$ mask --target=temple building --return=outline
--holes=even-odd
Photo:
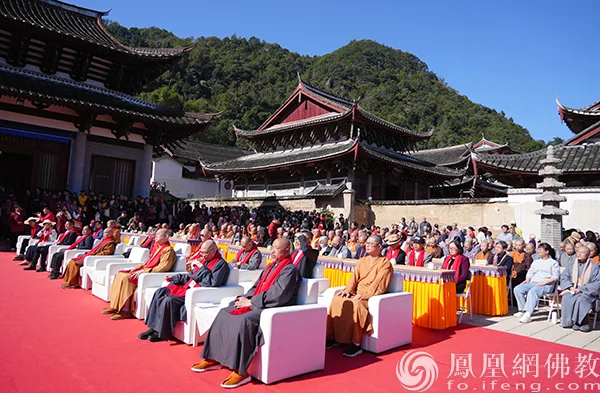
[[[210,144],[191,139],[185,139],[175,146],[167,148],[161,145],[160,152],[154,154],[152,176],[151,181],[164,188],[177,198],[211,198],[225,196],[231,196],[231,184],[226,181],[217,179],[214,175],[207,175],[202,166],[216,162],[233,159],[253,153],[249,151],[227,146]]]
[[[556,204],[553,208],[570,212],[564,218],[564,228],[596,229],[600,212],[600,102],[581,109],[574,109],[566,107],[557,101],[559,115],[573,133],[573,137],[563,143],[553,146],[552,151],[546,148],[530,153],[501,155],[485,153],[474,153],[473,157],[478,170],[487,172],[499,182],[509,185],[507,203],[514,208],[516,221],[521,225],[524,233],[539,233],[540,224],[539,212],[542,207],[544,182],[543,173],[549,156],[555,168],[551,173],[557,173],[553,182],[561,186],[555,190],[560,195],[562,202]]]
[[[447,147],[423,150],[411,153],[411,156],[430,162],[443,167],[459,170],[466,170],[465,176],[433,186],[431,192],[432,198],[472,198],[499,197],[506,196],[507,186],[495,180],[491,174],[484,171],[478,171],[476,164],[472,157],[473,153],[484,153],[492,155],[511,154],[519,153],[506,144],[498,144],[488,140],[483,137],[478,143],[469,143]]]
[[[0,184],[19,192],[37,187],[54,190],[67,188],[74,191],[89,189],[107,194],[148,195],[152,168],[152,152],[159,147],[174,147],[178,140],[207,129],[217,115],[194,114],[152,104],[133,96],[144,86],[172,67],[192,47],[155,49],[127,47],[110,35],[101,19],[109,13],[91,10],[53,0],[0,0],[0,168]]]
[[[563,172],[558,180],[565,183],[566,187],[577,187],[600,186],[600,123],[600,101],[585,108],[579,109],[567,108],[557,100],[558,110],[562,120],[574,134],[570,139],[554,147],[554,156],[562,160],[556,167]],[[542,166],[541,161],[547,156],[547,148],[530,153],[497,155],[485,152],[474,154],[477,167],[490,173],[499,181],[517,188],[534,188],[542,179],[538,173]]]
[[[427,140],[432,132],[415,132],[382,119],[370,113],[358,104],[319,90],[300,79],[297,87],[285,102],[256,130],[235,129],[236,137],[245,139],[253,145],[255,152],[238,158],[204,165],[206,172],[216,174],[220,179],[233,181],[232,196],[240,198],[275,196],[333,198],[350,193],[357,199],[368,200],[429,199],[431,186],[462,177],[465,173],[465,169],[438,165],[408,154],[415,149],[415,143]]]

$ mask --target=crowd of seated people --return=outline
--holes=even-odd
[[[249,270],[258,269],[261,260],[259,247],[270,248],[274,261],[263,271],[250,290],[220,311],[208,335],[202,354],[202,360],[191,368],[196,373],[227,367],[233,372],[223,383],[222,387],[237,387],[249,382],[248,368],[260,340],[257,322],[263,309],[294,304],[301,278],[310,278],[319,257],[357,259],[351,280],[328,308],[327,347],[346,343],[345,356],[352,357],[361,354],[360,338],[371,331],[367,299],[386,292],[393,273],[393,264],[432,268],[434,259],[441,262],[440,268],[455,271],[456,293],[465,292],[471,279],[471,266],[481,264],[504,267],[511,282],[518,310],[515,316],[523,323],[530,322],[541,297],[560,291],[563,309],[562,327],[587,332],[591,330],[588,314],[600,295],[600,276],[597,234],[591,231],[568,230],[558,251],[530,235],[527,240],[515,222],[502,226],[496,236],[487,228],[461,228],[456,224],[445,226],[429,223],[424,216],[418,223],[415,218],[403,219],[390,227],[366,226],[347,222],[342,215],[334,218],[326,212],[289,211],[281,208],[234,206],[215,207],[177,202],[158,215],[153,209],[165,201],[151,199],[95,196],[92,192],[64,193],[64,201],[52,204],[55,194],[37,193],[19,204],[13,199],[5,198],[3,205],[10,201],[6,211],[11,232],[30,235],[29,243],[20,248],[15,259],[26,265],[26,270],[44,271],[47,264],[51,267],[50,279],[63,278],[63,289],[80,287],[80,272],[85,256],[114,255],[122,231],[145,235],[140,246],[150,249],[149,261],[118,273],[110,289],[110,306],[101,311],[115,320],[132,318],[135,305],[133,299],[139,274],[171,271],[176,257],[168,242],[169,237],[202,241],[197,250],[187,258],[188,271],[167,275],[168,285],[154,293],[145,322],[149,329],[139,335],[139,339],[157,342],[172,339],[175,325],[185,318],[184,298],[187,291],[195,286],[214,287],[225,285],[230,268],[218,251],[215,240],[226,239],[243,247],[230,265]],[[82,255],[63,262],[64,250],[47,260],[50,245],[61,245],[83,251]],[[97,205],[107,208],[109,214],[98,217]],[[231,341],[240,345],[222,345]],[[64,263],[65,268],[61,277],[60,268]],[[87,217],[93,211],[93,220]]]

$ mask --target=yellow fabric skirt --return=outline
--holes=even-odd
[[[456,286],[454,282],[440,283],[432,283],[416,281],[411,281],[404,279],[404,291],[413,293],[413,325],[435,329],[445,329],[457,325],[456,312]]]
[[[344,272],[343,270],[331,268],[324,268],[324,278],[330,279],[330,287],[334,287],[345,286],[352,276],[352,272]]]
[[[496,277],[481,275],[473,275],[471,289],[471,295],[473,306],[473,313],[490,316],[501,316],[508,314],[508,298],[506,276]]]

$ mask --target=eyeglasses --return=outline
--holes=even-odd
[[[376,245],[380,245],[379,243],[373,242],[367,242],[364,244],[373,246]]]

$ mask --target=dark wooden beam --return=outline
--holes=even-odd
[[[87,80],[87,76],[92,57],[89,53],[81,51],[77,53],[74,66],[71,75],[72,78],[77,81],[83,81]]]
[[[30,38],[23,35],[17,34],[16,33],[12,35],[9,50],[8,55],[6,60],[8,64],[18,67],[22,67],[26,65],[26,58],[29,46]]]
[[[62,47],[50,43],[46,43],[44,51],[44,55],[42,64],[40,68],[44,73],[53,74],[57,72],[59,62],[62,52]]]

